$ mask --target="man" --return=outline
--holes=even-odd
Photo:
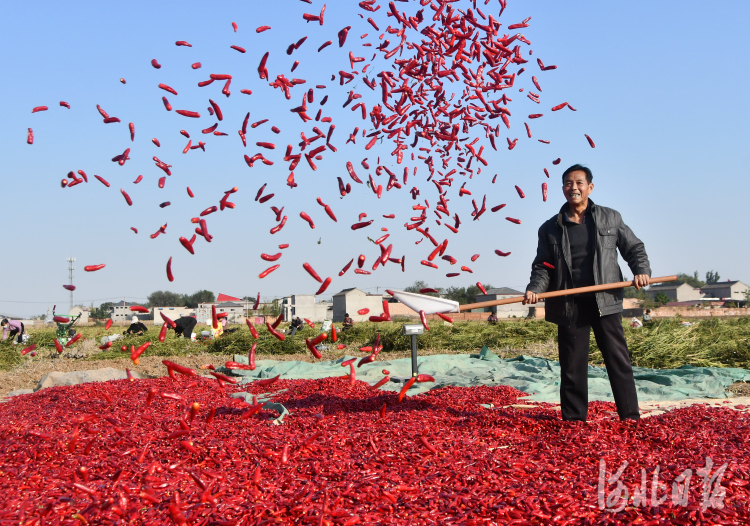
[[[137,316],[133,316],[131,320],[131,324],[127,330],[122,334],[127,335],[142,335],[147,331],[147,327],[141,322]]]
[[[302,328],[303,324],[302,320],[298,317],[294,318],[296,319],[293,319],[290,325],[290,332],[289,336],[294,336],[298,330]]]
[[[345,313],[345,318],[342,325],[342,330],[347,330],[353,328],[353,323],[354,323],[352,318],[350,318],[349,313]]]
[[[567,202],[558,213],[541,226],[538,233],[538,248],[523,303],[537,304],[537,293],[622,281],[623,277],[617,262],[617,248],[632,270],[637,290],[648,285],[651,271],[644,245],[625,224],[617,211],[596,205],[589,197],[594,188],[591,170],[576,163],[563,173],[563,193]],[[602,352],[620,419],[639,420],[637,393],[622,324],[622,289],[546,299],[545,320],[558,324],[558,341],[561,372],[561,413],[564,420],[586,421],[588,404],[587,376],[590,332],[592,328],[598,345]]]
[[[23,341],[23,336],[25,331],[25,327],[23,323],[17,320],[13,320],[3,319],[0,323],[3,329],[3,342],[9,337],[13,342],[13,344],[22,343]],[[16,341],[13,341],[16,336]]]
[[[642,318],[643,318],[643,323],[644,325],[650,323],[652,320],[651,310],[649,309],[647,309],[645,313]]]
[[[190,339],[192,335],[194,329],[197,324],[197,319],[191,316],[185,316],[179,318],[175,320],[176,327],[174,328],[175,334],[184,338]]]

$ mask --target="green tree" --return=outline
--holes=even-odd
[[[692,276],[688,274],[682,273],[678,273],[677,276],[676,284],[686,283],[691,286],[695,288],[699,288],[703,287],[706,283],[700,280],[698,276],[698,271],[696,270]]]
[[[421,280],[416,280],[413,284],[409,286],[404,289],[405,292],[416,293],[420,293],[420,289],[431,288],[426,282]],[[439,290],[441,289],[436,289]]]
[[[106,319],[110,318],[110,308],[116,304],[112,302],[105,302],[101,304],[95,309],[91,312],[91,316],[98,319]]]
[[[707,272],[706,273],[706,282],[707,284],[711,284],[718,283],[720,279],[720,275],[712,270]]]
[[[154,307],[177,306],[183,306],[185,295],[167,291],[155,291],[147,297],[149,306]]]
[[[671,300],[667,295],[662,292],[660,292],[655,296],[654,300],[656,303],[661,305],[665,305],[671,301]]]
[[[210,303],[215,301],[215,296],[213,292],[206,290],[201,290],[196,292],[191,295],[186,295],[183,300],[186,306],[190,308],[196,308],[201,303]]]

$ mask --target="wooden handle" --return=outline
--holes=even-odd
[[[577,288],[554,291],[537,294],[537,298],[541,299],[586,293],[623,288],[634,286],[634,281],[625,281]],[[470,304],[460,305],[458,311],[465,311],[479,308],[523,302],[525,296],[521,295],[516,297]],[[676,281],[677,275],[667,276],[648,279],[650,284],[665,282]]]

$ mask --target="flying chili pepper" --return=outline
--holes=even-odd
[[[176,46],[181,46],[192,47],[192,45],[185,41],[178,41],[174,44],[176,44]]]
[[[544,266],[553,270],[556,268],[551,264],[547,262],[543,262],[543,264]]]
[[[166,268],[167,276],[167,277],[170,282],[174,281],[174,279],[171,266],[172,262],[172,257],[169,258]]]
[[[194,118],[200,118],[200,114],[197,112],[185,110],[176,110],[176,114],[177,113],[184,116]]]
[[[416,376],[412,376],[404,385],[400,391],[399,394],[398,398],[398,402],[401,403],[406,395],[407,392],[415,382],[416,380]]]
[[[512,218],[510,217],[506,217],[506,221],[507,220],[513,223],[517,224],[521,224],[521,220]]]
[[[151,61],[151,65],[156,69],[160,69],[161,67],[162,66],[158,63],[156,59],[152,59]]]
[[[131,359],[134,363],[136,365],[140,364],[139,363],[139,357],[151,344],[150,340],[149,342],[146,342],[140,346],[131,353]]]
[[[584,134],[588,142],[591,147],[591,148],[595,148],[595,144],[591,137],[586,134]]]
[[[304,262],[303,267],[311,276],[312,277],[320,283],[324,282],[323,281],[309,263],[305,263]]]
[[[542,187],[543,201],[545,202],[547,201],[548,193],[548,186],[546,182],[544,182],[543,184],[542,182]]]
[[[330,284],[333,278],[329,277],[328,276],[316,293],[315,294],[315,295],[319,295],[323,293],[327,289]],[[334,341],[335,343],[335,338]]]
[[[33,144],[34,140],[34,136],[32,128],[28,128],[27,131],[27,144]]]
[[[516,185],[515,188],[520,198],[525,198],[525,194],[524,193],[520,187]]]
[[[103,264],[99,264],[97,265],[93,265],[85,266],[84,269],[86,272],[90,272],[97,271],[105,267],[107,265]]]
[[[313,220],[310,217],[306,212],[303,211],[299,213],[301,218],[309,223],[311,229],[314,229],[315,227]]]
[[[341,271],[339,272],[339,276],[343,276],[348,270],[351,266],[354,261],[354,259],[352,259],[349,263],[345,265]]]
[[[271,267],[270,267],[259,274],[259,278],[263,278],[280,267],[280,265],[276,265]]]
[[[369,313],[370,312],[369,308],[364,308],[357,311],[359,315],[365,315]]]

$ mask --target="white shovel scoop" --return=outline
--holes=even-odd
[[[425,314],[448,313],[457,313],[479,308],[523,302],[524,297],[520,296],[497,300],[461,305],[456,301],[419,294],[395,290],[387,290],[394,298],[416,312],[424,311]],[[599,285],[541,293],[536,296],[540,299],[623,288],[635,285],[634,281],[624,281]],[[662,277],[650,278],[649,284],[673,281],[677,279],[676,275]]]

